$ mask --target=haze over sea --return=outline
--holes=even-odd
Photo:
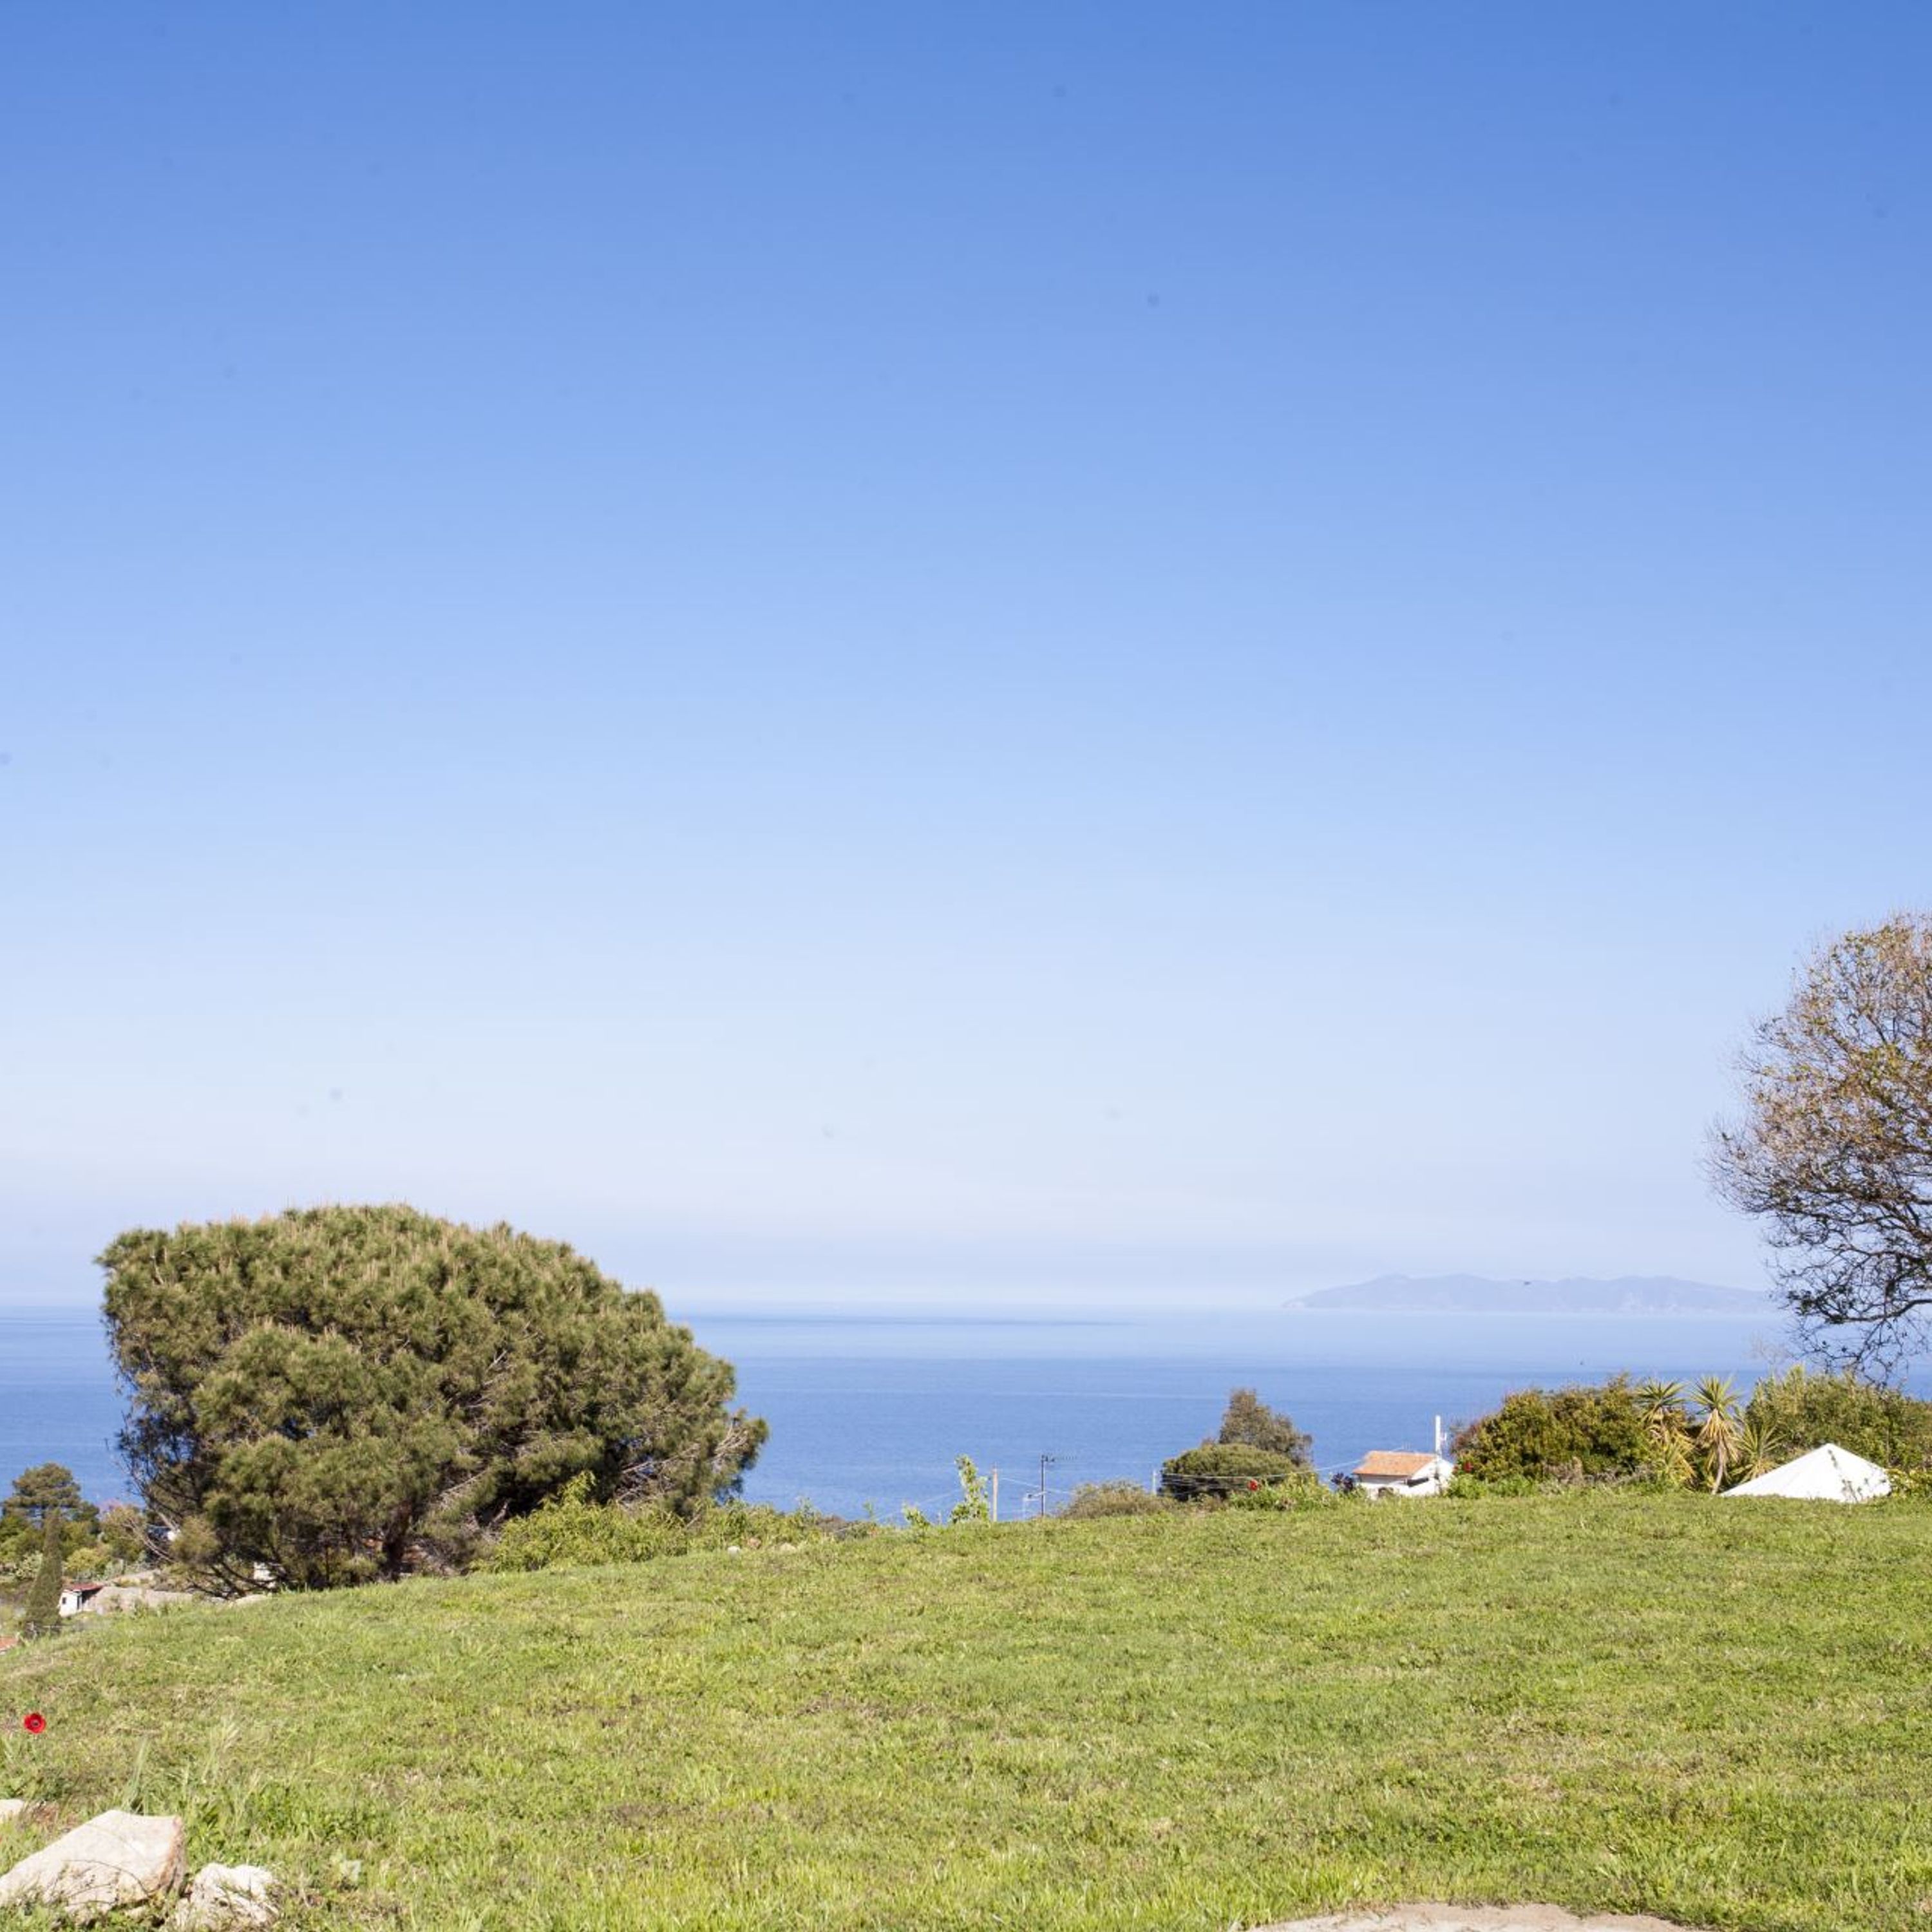
[[[1511,1388],[1598,1378],[1618,1370],[1681,1377],[1728,1374],[1744,1388],[1780,1358],[1784,1336],[1769,1304],[1760,1312],[1714,1316],[1392,1315],[1273,1308],[1100,1318],[980,1318],[957,1311],[906,1316],[797,1312],[701,1316],[690,1322],[699,1342],[736,1365],[742,1402],[771,1424],[771,1439],[745,1486],[748,1498],[789,1505],[802,1496],[835,1514],[896,1516],[903,1503],[942,1508],[957,1496],[952,1460],[962,1452],[1000,1473],[1003,1516],[1031,1509],[1045,1454],[1050,1508],[1060,1505],[1077,1484],[1123,1477],[1146,1484],[1161,1460],[1212,1434],[1229,1388],[1248,1384],[1313,1435],[1316,1462],[1326,1472],[1351,1466],[1370,1448],[1428,1448],[1436,1415],[1448,1426],[1486,1411]],[[111,1444],[122,1412],[95,1316],[69,1307],[0,1310],[0,1481],[42,1460],[67,1463],[97,1500],[129,1492]]]

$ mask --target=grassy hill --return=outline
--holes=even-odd
[[[1731,1928],[1918,1928],[1932,1908],[1932,1808],[1919,1768],[1932,1760],[1932,1510],[1595,1496],[1022,1526],[679,1558],[628,1568],[404,1586],[130,1620],[0,1658],[1,1787],[46,1797],[68,1819],[121,1802],[188,1813],[191,1858],[266,1862],[303,1888],[296,1924],[457,1928],[1224,1928],[1359,1899],[1537,1898]],[[50,1720],[38,1740],[18,1728],[29,1707]]]

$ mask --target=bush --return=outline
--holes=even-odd
[[[1338,1507],[1342,1498],[1312,1470],[1304,1470],[1265,1484],[1252,1478],[1248,1485],[1235,1490],[1226,1498],[1229,1508],[1278,1512]]]
[[[1644,1424],[1642,1406],[1627,1376],[1618,1376],[1602,1386],[1574,1385],[1552,1390],[1532,1388],[1510,1393],[1496,1411],[1456,1430],[1451,1449],[1458,1475],[1487,1481],[1513,1477],[1573,1481],[1637,1472],[1648,1466],[1652,1450]]]
[[[1182,1502],[1224,1498],[1255,1484],[1265,1485],[1291,1480],[1304,1472],[1304,1464],[1289,1454],[1243,1444],[1208,1444],[1170,1459],[1162,1466],[1161,1493]]]
[[[1164,1497],[1150,1492],[1128,1479],[1116,1479],[1080,1484],[1060,1514],[1068,1520],[1088,1520],[1121,1516],[1156,1515],[1166,1513],[1172,1506]]]
[[[1932,1468],[1932,1403],[1864,1379],[1850,1370],[1820,1375],[1796,1365],[1782,1374],[1768,1377],[1757,1384],[1744,1410],[1746,1422],[1758,1424],[1777,1440],[1786,1459],[1830,1442],[1890,1469]]]
[[[482,1567],[492,1571],[509,1572],[641,1562],[703,1550],[752,1549],[820,1538],[835,1533],[838,1526],[804,1505],[794,1513],[733,1500],[686,1519],[661,1502],[635,1508],[596,1501],[587,1474],[572,1479],[561,1493],[532,1513],[507,1523]]]
[[[561,1492],[530,1514],[506,1523],[483,1566],[495,1571],[516,1571],[640,1562],[681,1552],[686,1545],[686,1530],[674,1512],[661,1504],[628,1509],[596,1500],[592,1480],[586,1472],[572,1478]]]
[[[734,1498],[700,1513],[686,1526],[686,1547],[689,1550],[756,1549],[827,1538],[840,1533],[842,1526],[832,1519],[821,1516],[807,1504],[788,1512],[770,1504],[745,1503]]]

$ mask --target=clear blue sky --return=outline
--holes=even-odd
[[[1932,897],[1927,515],[1932,499],[1932,10],[1909,6],[1347,5],[10,7],[0,19],[0,1298],[87,1298],[92,1255],[119,1227],[368,1197],[564,1236],[683,1310],[776,1300],[1273,1296],[1388,1270],[1759,1276],[1756,1238],[1706,1196],[1698,1162],[1740,1035],[1817,938]]]

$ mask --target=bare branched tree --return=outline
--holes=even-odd
[[[1828,1360],[1888,1373],[1925,1346],[1932,1302],[1932,914],[1900,915],[1875,930],[1850,933],[1819,950],[1802,970],[1788,1007],[1756,1026],[1741,1060],[1745,1100],[1742,1118],[1714,1130],[1710,1158],[1714,1181],[1725,1199],[1763,1222],[1774,1254],[1773,1273],[1809,1348]]]

